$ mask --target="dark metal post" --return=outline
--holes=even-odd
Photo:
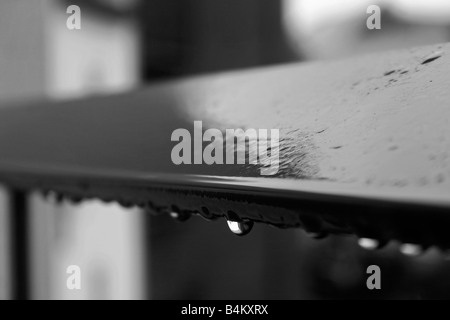
[[[10,197],[10,221],[11,227],[10,231],[11,257],[11,297],[15,300],[25,300],[29,299],[29,245],[28,241],[29,237],[29,224],[28,208],[27,193],[24,191],[15,189],[11,189],[9,193]]]

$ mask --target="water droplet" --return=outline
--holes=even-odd
[[[81,198],[83,197],[77,196],[70,196],[70,198],[69,199],[72,204],[77,204],[81,203],[83,199]]]
[[[119,205],[120,205],[125,208],[129,208],[133,207],[133,203],[129,201],[125,200],[120,200],[118,201]]]
[[[175,212],[171,211],[173,212],[170,212],[169,214],[172,218],[177,219],[179,218],[179,213]]]
[[[367,250],[374,250],[379,248],[380,247],[380,243],[378,240],[367,238],[359,238],[358,241],[359,246]]]
[[[201,214],[199,211],[200,217],[208,221],[212,221],[217,219],[217,217],[206,207],[202,207],[201,210]]]
[[[191,217],[191,214],[186,211],[179,210],[177,207],[173,206],[171,211],[169,213],[170,217],[180,222],[186,221],[187,220]]]
[[[65,199],[63,194],[61,193],[55,193],[55,198],[54,198],[56,203],[59,204],[61,204],[64,200]]]
[[[44,191],[43,195],[46,200],[51,201],[55,201],[55,200],[57,196],[56,192],[55,192],[51,190],[47,190],[45,191]]]
[[[413,256],[413,257],[421,255],[423,252],[422,246],[414,244],[409,244],[405,243],[400,246],[400,252],[408,256]]]
[[[227,220],[227,222],[228,226],[232,233],[241,236],[247,235],[252,229],[254,224],[253,221],[243,220],[245,221],[237,221]]]

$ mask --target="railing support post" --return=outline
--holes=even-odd
[[[11,228],[10,238],[11,250],[11,298],[15,300],[29,300],[29,226],[28,203],[27,194],[25,191],[16,189],[9,189],[9,209]]]

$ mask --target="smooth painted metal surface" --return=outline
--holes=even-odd
[[[311,233],[356,233],[359,237],[381,240],[396,239],[410,243],[436,244],[447,248],[450,244],[446,226],[450,221],[449,208],[450,170],[450,114],[448,93],[450,64],[447,44],[331,62],[325,61],[308,64],[293,64],[192,78],[153,85],[128,94],[65,102],[33,102],[18,108],[3,107],[0,112],[0,180],[12,186],[55,191],[72,199],[95,197],[145,207],[153,211],[170,212],[174,205],[182,212],[201,215],[208,219],[222,217],[233,221],[245,219],[272,224],[281,227],[302,227]],[[217,128],[223,132],[228,128],[280,129],[280,171],[273,177],[260,177],[258,165],[174,165],[171,160],[171,150],[176,143],[171,141],[172,131],[181,127],[191,131],[195,120],[202,120],[204,129]]]

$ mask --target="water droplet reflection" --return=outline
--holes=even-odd
[[[175,219],[178,219],[179,215],[179,213],[173,211],[169,213],[170,216]]]
[[[418,256],[423,253],[423,250],[421,246],[420,245],[412,244],[402,244],[400,247],[400,252],[408,256]]]
[[[182,212],[174,211],[173,210],[169,212],[170,217],[180,222],[181,222],[185,221],[189,219],[191,215],[190,214],[186,212]]]
[[[378,240],[367,238],[359,238],[358,241],[359,246],[367,250],[374,250],[380,247],[380,243]]]
[[[235,221],[227,220],[227,222],[228,226],[232,233],[233,233],[240,236],[247,235],[252,229],[254,224],[253,221]]]

